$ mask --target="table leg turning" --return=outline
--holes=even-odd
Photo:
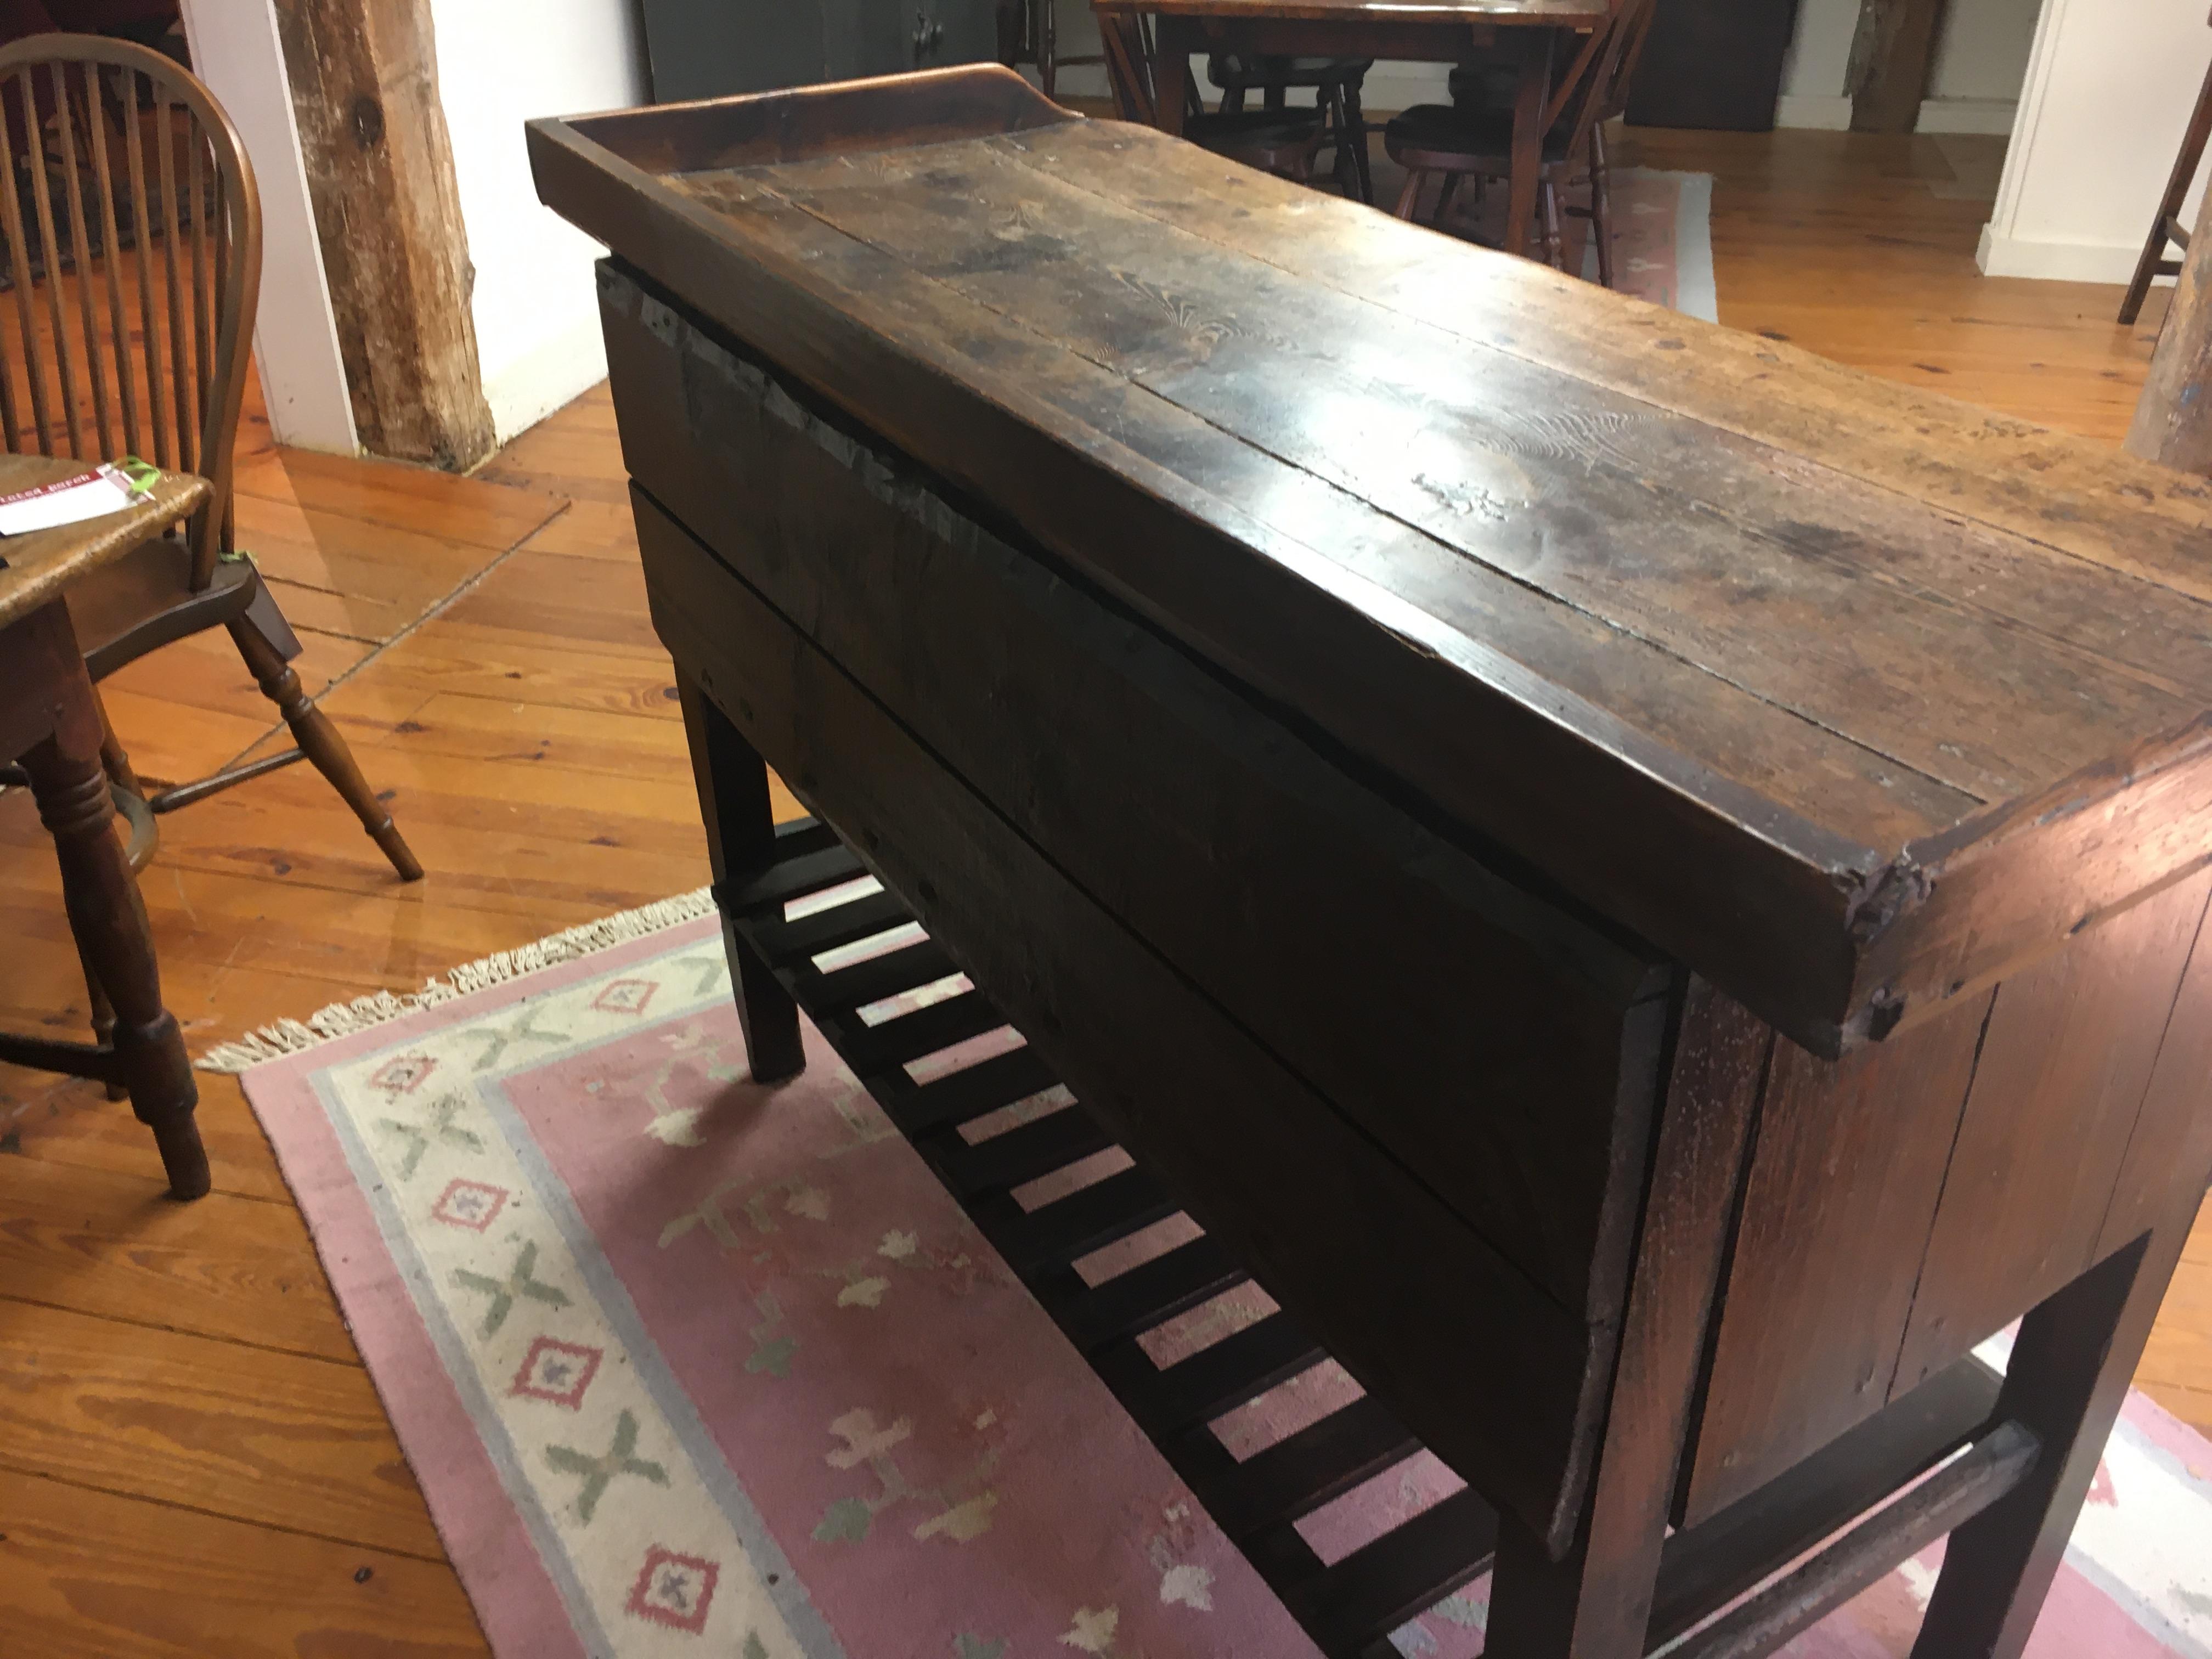
[[[175,1196],[198,1198],[210,1189],[210,1170],[194,1121],[198,1091],[176,1020],[162,1005],[147,916],[120,844],[112,832],[113,806],[100,757],[97,725],[91,726],[89,743],[72,742],[74,722],[64,720],[61,730],[36,745],[22,757],[42,820],[55,841],[70,927],[88,978],[103,988],[112,1021],[110,1034],[118,1075],[138,1118],[151,1129]]]
[[[1523,27],[1500,31],[1500,45],[1519,64],[1511,142],[1511,170],[1504,250],[1510,254],[1526,256],[1536,209],[1541,165],[1545,107],[1551,91],[1555,32],[1549,28]]]

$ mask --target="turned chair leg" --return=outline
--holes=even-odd
[[[56,844],[69,921],[88,978],[112,1004],[111,1036],[124,1085],[137,1117],[152,1130],[173,1194],[181,1200],[200,1197],[210,1188],[210,1169],[194,1120],[198,1091],[176,1020],[163,1006],[146,913],[112,824],[113,814],[108,781],[95,750],[71,755],[51,737],[23,757],[41,818]]]
[[[1419,192],[1424,180],[1424,175],[1419,169],[1409,169],[1393,209],[1394,216],[1408,222],[1414,222]]]
[[[306,695],[295,672],[251,609],[228,626],[234,640],[263,691],[277,707],[300,750],[344,799],[404,881],[420,879],[423,870],[354,760],[349,746],[329,718]]]
[[[104,1045],[112,1045],[117,1021],[114,1009],[89,960],[84,960],[81,963],[88,990],[91,1023],[96,1041]],[[111,1080],[105,1086],[107,1099],[119,1101],[128,1098],[128,1091],[119,1080]]]
[[[1364,118],[1359,82],[1349,81],[1342,85],[1340,110],[1346,142],[1351,146],[1358,200],[1370,206],[1374,204],[1375,196],[1369,149],[1369,129]]]
[[[1555,268],[1564,268],[1564,243],[1557,185],[1553,180],[1546,179],[1540,187],[1540,206],[1541,216],[1542,246],[1547,262]]]
[[[1461,175],[1454,173],[1446,173],[1443,176],[1439,187],[1432,223],[1439,229],[1444,228],[1448,214],[1461,181]]]

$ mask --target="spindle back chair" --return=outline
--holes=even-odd
[[[302,649],[255,566],[234,549],[234,468],[261,273],[261,212],[252,168],[237,131],[206,88],[167,57],[132,43],[92,36],[43,33],[0,47],[0,256],[14,292],[0,298],[15,326],[0,325],[0,422],[7,450],[99,462],[131,453],[164,470],[205,477],[213,493],[181,532],[156,537],[71,586],[67,596],[77,637],[95,681],[161,646],[219,623],[228,629],[251,673],[292,732],[295,747],[195,781],[147,791],[111,731],[104,758],[134,823],[134,863],[151,854],[150,817],[306,757],[342,794],[403,879],[422,870],[330,720],[308,700],[290,663]]]
[[[1306,185],[1313,182],[1315,161],[1331,136],[1325,108],[1205,112],[1194,82],[1186,77],[1182,137],[1227,158]],[[1118,118],[1146,125],[1158,125],[1157,49],[1149,19],[1145,14],[1118,10],[1096,12]]]

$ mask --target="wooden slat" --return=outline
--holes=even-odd
[[[1241,1541],[1265,1528],[1298,1519],[1419,1451],[1419,1443],[1373,1396],[1364,1397],[1257,1453],[1198,1488],[1209,1512],[1231,1539]]]
[[[1020,1186],[1114,1146],[1111,1135],[1081,1106],[1068,1106],[975,1144],[958,1142],[934,1153],[933,1160],[942,1180],[957,1198]]]
[[[723,900],[731,913],[740,914],[796,900],[866,873],[866,869],[850,851],[833,842],[802,856],[781,859],[752,878],[735,883]],[[805,831],[809,836],[827,834],[816,826]]]
[[[776,916],[748,918],[749,933],[769,961],[779,966],[805,963],[810,957],[883,933],[911,920],[907,908],[896,896],[878,891],[790,921]]]
[[[80,112],[91,126],[103,126],[106,118],[96,69],[80,67],[76,91],[70,88],[68,64],[57,61],[49,65],[50,80],[58,111],[61,152],[76,265],[76,284],[100,459],[114,460],[125,452],[117,447],[112,421],[106,363],[100,339],[94,297],[94,261],[86,212],[76,132]],[[112,289],[120,252],[111,240],[102,244],[99,266]],[[112,191],[112,182],[103,169],[97,173],[96,196],[104,201]]]
[[[1249,1275],[1216,1240],[1202,1236],[1093,1286],[1077,1291],[1048,1308],[1072,1342],[1087,1354],[1118,1339],[1136,1335],[1248,1279]]]
[[[853,1065],[865,1079],[1006,1025],[1005,1017],[978,991],[969,990],[869,1026],[851,1016],[845,1019]]]
[[[964,1122],[1050,1088],[1058,1079],[1037,1052],[1024,1046],[899,1092],[887,1105],[894,1121],[910,1136],[919,1137],[932,1131]]]
[[[1039,1207],[995,1232],[991,1240],[1017,1273],[1025,1279],[1069,1265],[1077,1259],[1176,1212],[1178,1205],[1142,1169],[1129,1169]]]
[[[859,963],[816,975],[800,1000],[805,1006],[831,1013],[854,1009],[939,980],[957,971],[951,958],[933,941],[924,939]]]
[[[77,380],[64,307],[64,249],[57,232],[43,130],[38,120],[38,105],[32,68],[27,64],[17,69],[16,87],[29,131],[25,147],[35,223],[46,267],[44,286],[46,291],[51,343],[71,457],[86,458],[87,453],[78,399]],[[27,270],[20,269],[15,272],[18,289],[29,286]],[[89,274],[80,263],[77,276],[81,282]],[[62,125],[67,126],[66,105],[60,109]]]
[[[166,381],[159,371],[161,337],[154,295],[152,222],[149,214],[143,124],[139,116],[139,72],[127,68],[118,71],[118,95],[125,112],[125,131],[142,332],[135,351],[145,366],[148,417],[153,440],[153,454],[140,454],[166,470],[179,465],[173,441],[172,390],[180,390],[181,381]],[[155,95],[157,112],[163,106],[158,83],[147,77]]]
[[[1157,1368],[1133,1342],[1114,1357],[1100,1356],[1096,1364],[1131,1416],[1154,1440],[1166,1439],[1232,1410],[1319,1363],[1326,1355],[1289,1316],[1277,1311],[1164,1368]]]
[[[32,416],[37,427],[33,441],[40,453],[49,456],[55,454],[46,396],[46,356],[40,347],[33,304],[33,283],[29,279],[30,257],[19,193],[12,186],[0,190],[0,227],[4,227],[11,265],[17,277],[13,285]],[[16,159],[8,123],[0,121],[0,181],[16,179]],[[10,451],[28,451],[12,419],[5,446]],[[26,124],[35,129],[35,105]],[[54,250],[46,247],[44,256],[52,262]],[[30,136],[33,152],[36,149],[35,131]]]
[[[1495,1511],[1472,1489],[1463,1489],[1348,1556],[1285,1596],[1285,1604],[1332,1659],[1346,1659],[1471,1581],[1487,1567],[1498,1531]]]

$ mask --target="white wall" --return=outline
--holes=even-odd
[[[358,444],[271,0],[185,0],[184,18],[195,69],[236,125],[256,174],[264,214],[264,271],[255,333],[255,355],[272,429],[280,442],[343,453],[357,453]]]
[[[1952,0],[1932,62],[1930,88],[1919,116],[1919,131],[2002,133],[2010,130],[2037,25],[2041,0]],[[1844,94],[1850,53],[1861,9],[1860,0],[1802,0],[1777,119],[1779,125],[1844,130],[1850,124],[1850,101]]]
[[[501,442],[535,422],[605,375],[592,265],[603,250],[538,204],[530,175],[522,129],[526,118],[613,109],[646,101],[647,64],[634,0],[535,0],[528,6],[489,3],[489,0],[432,0],[438,71],[475,282],[471,302],[484,390]]]
[[[1982,237],[1981,266],[1988,274],[2118,283],[2130,276],[2212,56],[2204,0],[2047,0],[1994,214]],[[2202,180],[2184,216],[2192,222]]]

